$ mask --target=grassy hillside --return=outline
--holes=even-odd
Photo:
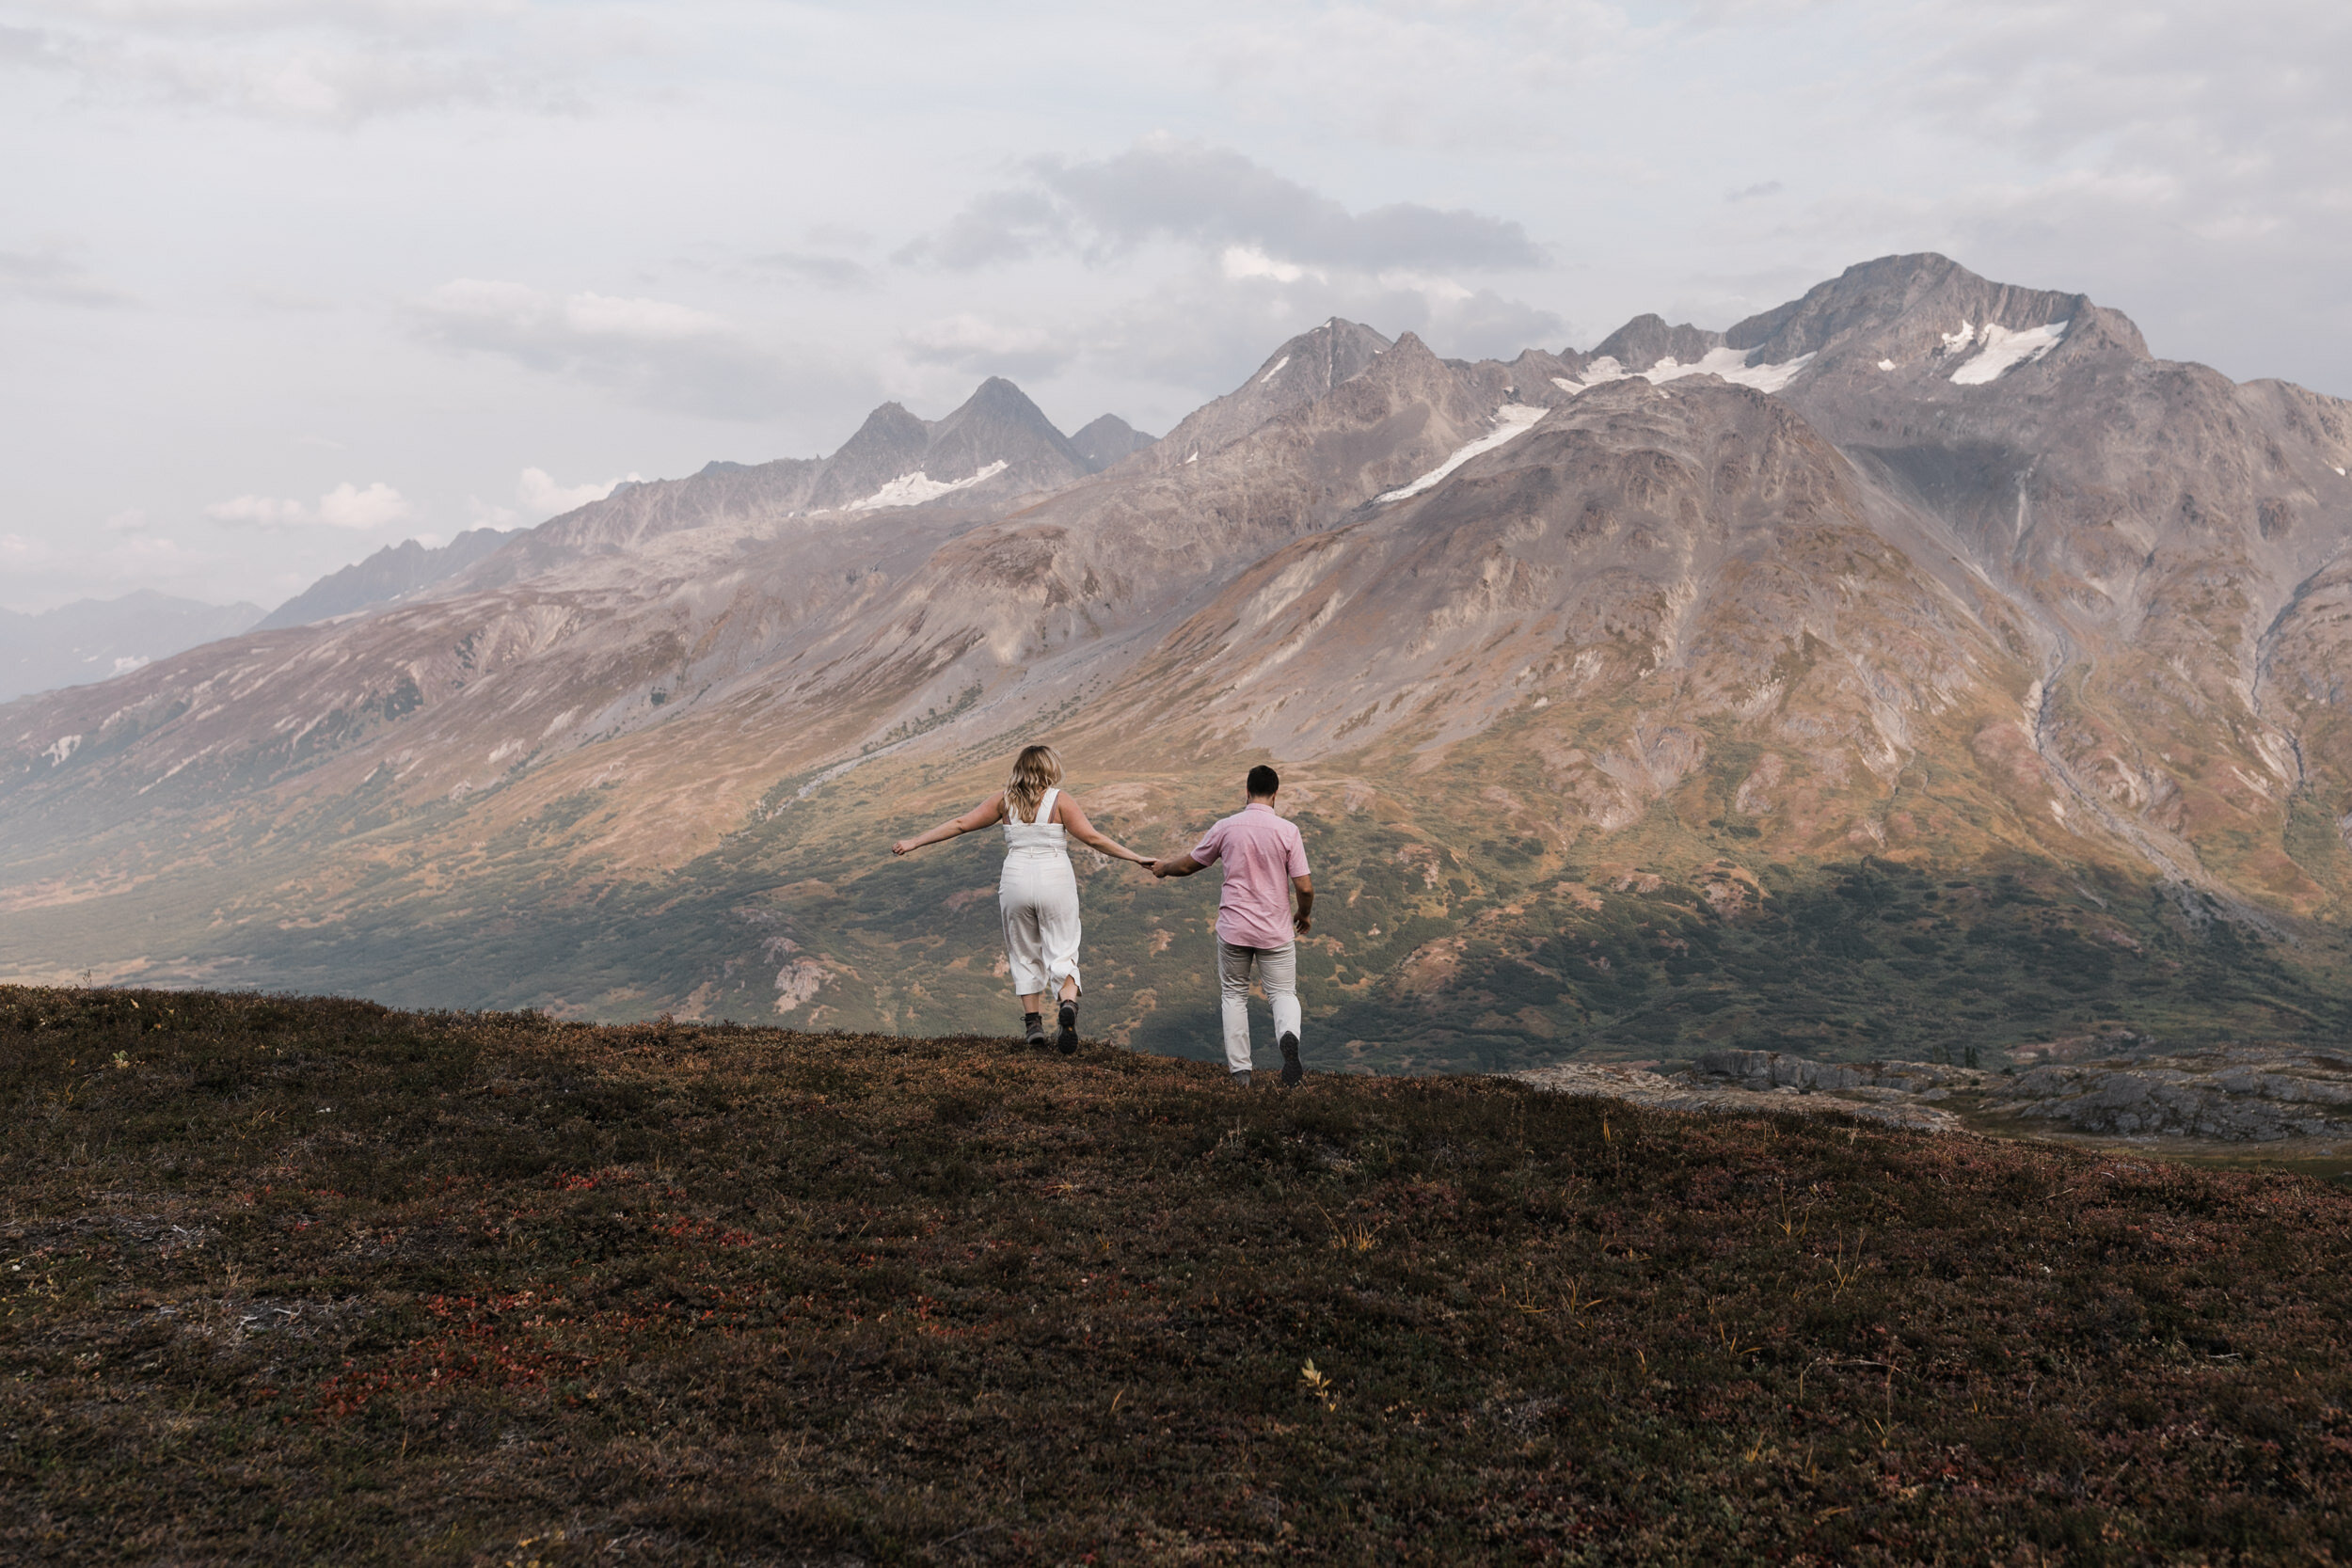
[[[1415,776],[1408,757],[1359,757],[1360,770],[1294,768],[1284,802],[1305,831],[1320,888],[1316,931],[1300,957],[1311,1033],[1353,1065],[1381,1071],[1497,1070],[1576,1056],[1671,1058],[1727,1045],[1792,1050],[1821,1058],[1998,1058],[2004,1046],[2118,1026],[2183,1045],[2234,1038],[2339,1037],[2352,1023],[2352,955],[2341,927],[2309,923],[2276,935],[2212,914],[2120,860],[2057,860],[2032,844],[1938,830],[1887,843],[1768,843],[1721,800],[1719,769],[1616,832],[1561,828],[1509,743]],[[992,832],[893,861],[886,845],[984,797],[1006,750],[993,740],[943,760],[877,759],[834,780],[787,779],[737,832],[665,871],[606,866],[581,848],[630,812],[618,791],[586,791],[447,855],[402,847],[425,832],[459,836],[459,808],[439,827],[399,818],[359,871],[335,845],[347,823],[289,820],[237,871],[259,894],[196,861],[99,899],[44,909],[0,942],[0,973],[65,977],[96,954],[98,975],[350,991],[405,1006],[533,1006],[593,1022],[657,1016],[933,1036],[1013,1028],[993,890],[1001,847]],[[1119,1044],[1195,1059],[1216,1054],[1211,936],[1216,875],[1168,884],[1081,851],[1089,1025]],[[1104,752],[1079,784],[1105,828],[1150,852],[1172,851],[1235,803],[1232,779]],[[134,942],[144,959],[108,964]]]
[[[1212,1067],[1092,1047],[1070,1060],[990,1038],[917,1039],[663,1024],[605,1030],[525,1015],[401,1015],[368,1004],[183,993],[0,989],[0,1556],[48,1561],[1208,1561],[1268,1555],[1316,1560],[2288,1561],[2352,1556],[2352,1428],[2341,1327],[2352,1309],[2352,1196],[2303,1178],[2205,1172],[2039,1147],[1804,1122],[1679,1119],[1486,1080],[1317,1076],[1298,1091],[1232,1091]]]

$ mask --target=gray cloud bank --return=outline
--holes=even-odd
[[[1398,268],[1526,269],[1544,266],[1547,257],[1519,222],[1462,210],[1399,202],[1358,213],[1227,148],[1155,136],[1106,160],[1074,162],[1048,155],[1028,160],[1024,182],[978,197],[943,229],[906,246],[899,258],[960,270],[1027,260],[1048,250],[1070,250],[1097,260],[1125,254],[1154,239],[1203,246],[1241,245],[1290,262],[1343,266],[1370,271]]]

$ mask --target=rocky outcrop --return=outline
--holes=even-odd
[[[2352,1137],[2352,1054],[2240,1045],[2208,1052],[2137,1060],[2048,1065],[1997,1082],[1988,1090],[1986,1106],[2026,1118],[2055,1122],[2080,1132],[2130,1137],[2184,1137],[2233,1143]]]
[[[1804,1092],[1885,1089],[1922,1095],[1955,1085],[1979,1087],[1989,1077],[1983,1070],[1919,1062],[1831,1063],[1775,1052],[1733,1050],[1704,1053],[1688,1070],[1692,1080],[1709,1080],[1758,1093],[1788,1088]]]
[[[2229,1144],[2265,1143],[2293,1139],[2352,1139],[2352,1053],[2248,1045],[2170,1055],[2048,1065],[2011,1074],[1919,1062],[1834,1063],[1765,1051],[1711,1051],[1674,1074],[1610,1064],[1565,1063],[1514,1075],[1547,1090],[1619,1099],[1658,1109],[1741,1114],[1847,1114],[1865,1120],[1925,1131],[1956,1131],[1963,1119],[1944,1104],[1962,1095],[1992,1117],[2052,1124],[2051,1130],[2109,1137],[2189,1139]]]
[[[1546,1091],[1621,1100],[1653,1109],[1706,1114],[1847,1116],[1862,1121],[1919,1132],[1958,1131],[1961,1119],[1949,1112],[1914,1101],[1908,1095],[1890,1093],[1873,1099],[1855,1093],[1817,1092],[1794,1083],[1766,1084],[1766,1078],[1731,1084],[1715,1075],[1691,1069],[1667,1076],[1645,1069],[1606,1064],[1567,1063],[1522,1071],[1512,1076]],[[1828,1069],[1832,1065],[1778,1057],[1794,1076],[1797,1069]],[[1817,1069],[1815,1077],[1835,1078],[1836,1073]]]

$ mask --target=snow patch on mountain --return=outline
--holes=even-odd
[[[2020,365],[2042,358],[2063,340],[2071,325],[2071,319],[2038,327],[2014,331],[1989,323],[1981,331],[1982,350],[1953,372],[1949,379],[1959,385],[1985,385]]]
[[[1615,358],[1604,356],[1589,363],[1581,382],[1552,376],[1553,384],[1574,396],[1595,387],[1637,376],[1655,385],[1693,375],[1713,374],[1728,382],[1776,394],[1791,381],[1815,356],[1810,353],[1776,365],[1748,365],[1746,351],[1725,347],[1711,350],[1699,360],[1686,364],[1667,356],[1643,372],[1629,372]]]
[[[1544,407],[1507,403],[1496,413],[1497,429],[1454,451],[1442,464],[1404,486],[1381,494],[1375,498],[1375,504],[1386,504],[1427,491],[1476,455],[1502,447],[1532,428],[1549,411]]]
[[[1261,385],[1270,380],[1284,368],[1290,361],[1291,356],[1285,355],[1258,379]]]
[[[920,470],[896,478],[883,485],[871,496],[852,504],[845,510],[861,511],[917,505],[947,494],[974,486],[1004,471],[1009,466],[1005,460],[997,460],[963,479],[948,482],[931,480]]]

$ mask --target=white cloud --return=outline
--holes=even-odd
[[[608,497],[625,480],[615,479],[567,486],[560,484],[547,470],[529,467],[521,471],[516,490],[516,499],[522,515],[543,519],[563,514]],[[625,477],[627,482],[640,482],[641,476],[633,472]]]
[[[453,351],[496,355],[535,371],[583,379],[647,404],[734,419],[762,419],[859,386],[866,378],[840,372],[822,356],[790,353],[717,313],[672,301],[580,292],[561,296],[510,281],[459,278],[432,290],[409,311],[412,324],[424,340]]]
[[[1000,374],[1012,378],[1055,374],[1084,350],[1083,329],[1074,335],[1068,321],[1046,326],[1008,321],[967,312],[924,324],[900,335],[901,349],[916,362],[953,367],[982,375]]]
[[[321,496],[314,506],[297,501],[247,494],[204,507],[204,515],[223,524],[275,529],[291,529],[319,526],[354,531],[370,531],[410,517],[413,509],[398,491],[379,481],[361,488],[347,481]]]
[[[1219,270],[1226,278],[1236,281],[1253,278],[1265,278],[1283,283],[1292,283],[1310,276],[1311,271],[1297,264],[1275,260],[1253,246],[1232,245],[1225,248],[1218,257]],[[1311,274],[1318,281],[1326,280],[1327,275],[1319,269]]]
[[[372,483],[364,491],[346,482],[321,497],[316,514],[319,521],[326,526],[358,531],[373,530],[407,517],[412,510],[397,491],[381,482]]]

